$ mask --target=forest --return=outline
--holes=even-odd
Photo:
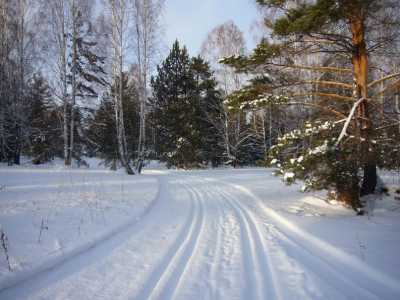
[[[23,156],[39,166],[58,158],[63,159],[65,166],[85,166],[85,158],[98,157],[111,169],[125,168],[127,174],[140,174],[149,160],[161,160],[171,167],[183,169],[200,169],[214,167],[272,166],[288,185],[298,180],[304,181],[304,190],[328,190],[331,195],[360,212],[362,197],[374,194],[381,186],[377,169],[400,170],[400,105],[399,4],[397,0],[310,1],[257,0],[258,39],[256,49],[247,49],[244,35],[233,21],[222,23],[209,32],[198,54],[193,56],[178,39],[166,50],[163,44],[163,10],[168,3],[162,0],[13,0],[0,0],[0,161],[9,165],[19,165]]]
[[[0,0],[0,300],[52,299],[139,300],[322,300],[329,299],[400,300],[400,0]]]

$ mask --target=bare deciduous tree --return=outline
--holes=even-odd
[[[58,80],[55,81],[54,88],[57,98],[61,101],[63,108],[62,112],[63,128],[63,139],[64,143],[63,147],[64,157],[64,165],[71,165],[70,156],[68,122],[69,124],[69,111],[70,103],[68,95],[68,86],[67,79],[68,63],[67,59],[68,55],[68,30],[70,22],[70,12],[68,8],[68,4],[63,0],[54,0],[49,2],[45,1],[41,4],[44,11],[48,8],[49,12],[48,25],[51,33],[49,42],[52,43],[53,48],[56,58],[54,71],[57,75]]]
[[[243,55],[245,52],[245,42],[243,34],[233,21],[229,21],[214,28],[208,35],[201,48],[201,56],[208,60],[215,72],[216,78],[219,83],[220,88],[223,89],[225,96],[240,88],[243,82],[243,75],[236,74],[233,69],[225,65],[219,64],[220,58],[236,55]],[[218,127],[223,128],[223,132],[227,159],[234,165],[237,158],[236,152],[244,141],[243,137],[249,136],[242,131],[241,124],[241,117],[240,113],[230,114],[226,108],[223,116]]]
[[[118,144],[118,149],[121,162],[128,174],[135,174],[130,164],[127,152],[127,146],[125,132],[123,109],[122,105],[123,93],[123,78],[124,56],[124,50],[126,39],[126,33],[128,22],[128,4],[127,0],[109,0],[109,6],[111,11],[112,33],[113,62],[113,68],[112,66],[114,80],[119,81],[118,86],[118,93],[115,93],[114,103],[116,123]]]
[[[146,107],[148,95],[148,89],[149,75],[154,65],[154,61],[159,47],[160,19],[165,0],[132,0],[133,16],[133,23],[135,35],[134,42],[134,49],[136,57],[137,67],[138,92],[140,107],[140,119],[138,147],[137,171],[140,173],[142,168],[145,157],[146,137]]]

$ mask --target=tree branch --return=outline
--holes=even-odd
[[[400,72],[398,73],[394,73],[381,78],[370,83],[368,85],[369,88],[375,86],[375,85],[387,80],[391,79],[392,78],[400,76]]]
[[[355,100],[353,99],[355,98],[346,96],[335,94],[329,93],[313,92],[312,93],[308,93],[296,94],[291,95],[291,97],[298,97],[313,96],[317,96],[331,98],[335,98],[340,100],[353,101]]]

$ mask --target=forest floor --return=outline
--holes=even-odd
[[[228,299],[400,299],[400,202],[391,196],[377,200],[373,216],[355,216],[354,212],[334,203],[328,203],[315,195],[299,193],[300,185],[287,187],[267,169],[230,169],[195,171],[180,171],[157,169],[147,169],[142,176],[128,176],[122,173],[98,169],[29,168],[11,168],[2,166],[0,170],[0,223],[7,238],[8,264],[3,246],[0,245],[0,299]],[[388,176],[384,178],[389,184],[393,177]]]

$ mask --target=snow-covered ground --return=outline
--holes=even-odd
[[[140,176],[130,176],[97,168],[68,170],[61,168],[0,168],[0,223],[8,238],[8,250],[12,271],[9,271],[3,250],[0,250],[0,299],[258,299],[400,299],[400,201],[387,197],[377,202],[373,217],[356,217],[353,212],[338,205],[332,205],[309,194],[298,193],[299,186],[286,187],[267,169],[187,171],[165,170],[155,163]]]

